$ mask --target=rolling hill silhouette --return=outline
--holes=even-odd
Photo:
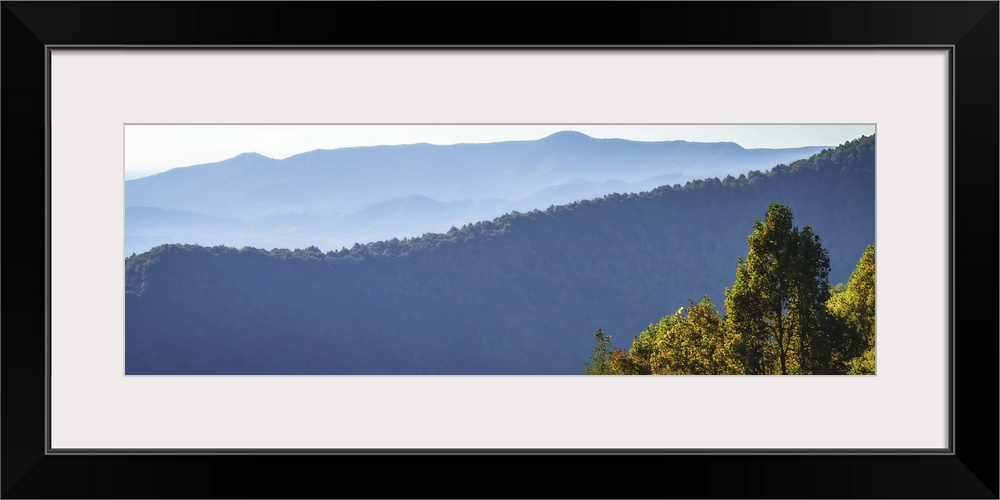
[[[163,243],[297,248],[313,245],[329,250],[395,237],[412,237],[428,232],[447,231],[451,226],[491,219],[513,210],[529,211],[620,191],[639,191],[700,178],[743,173],[797,160],[820,151],[820,147],[781,149],[744,149],[734,143],[640,142],[617,139],[596,139],[568,130],[538,140],[439,146],[423,144],[347,148],[306,152],[279,161],[249,152],[221,162],[179,168],[125,182],[126,256]],[[416,196],[433,201],[407,210],[404,218],[386,221],[378,207]],[[216,221],[215,233],[183,225],[197,216]],[[144,217],[152,209],[179,214],[178,219]]]

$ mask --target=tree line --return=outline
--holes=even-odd
[[[613,348],[610,335],[599,329],[594,333],[595,344],[590,361],[584,364],[585,374],[626,374],[630,375],[671,374],[763,375],[776,374],[875,374],[875,248],[870,244],[862,254],[847,284],[829,286],[830,258],[810,226],[795,228],[791,211],[786,205],[771,203],[762,222],[757,219],[747,240],[748,254],[737,261],[735,282],[725,292],[725,314],[721,313],[708,296],[663,318],[637,335],[628,350]]]

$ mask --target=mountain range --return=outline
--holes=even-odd
[[[616,139],[596,139],[577,132],[563,131],[538,140],[448,145],[417,144],[317,150],[278,160],[250,152],[220,162],[173,169],[158,174],[125,182],[125,255],[145,251],[158,244],[177,243],[299,249],[314,244],[328,251],[394,237],[413,237],[500,216],[511,211],[527,211],[597,197],[614,192],[639,192],[696,179],[761,170],[817,154],[823,147],[776,149],[745,149],[734,143],[700,143],[680,141],[644,142]]]

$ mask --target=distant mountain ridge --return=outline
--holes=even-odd
[[[595,139],[578,132],[563,131],[538,140],[440,146],[427,144],[361,147],[309,151],[279,161],[250,152],[219,162],[180,168],[125,182],[126,222],[138,209],[160,209],[239,221],[223,231],[228,240],[203,231],[185,231],[179,223],[160,219],[142,225],[130,224],[126,236],[126,254],[144,251],[152,246],[133,244],[138,236],[164,243],[222,244],[295,248],[312,244],[334,250],[360,241],[355,235],[369,235],[364,242],[447,230],[450,226],[498,216],[509,211],[539,209],[605,194],[604,187],[613,186],[637,192],[700,178],[765,169],[819,152],[823,147],[779,149],[745,149],[733,143],[697,143],[681,141],[642,142],[619,139]],[[367,207],[418,195],[451,206],[454,210],[413,210],[392,226],[381,218],[362,219]],[[347,227],[337,228],[336,218],[358,213]],[[297,237],[308,233],[328,235],[321,242]],[[391,226],[411,228],[392,231],[379,229]],[[283,221],[281,225],[267,223],[277,216]],[[287,214],[301,214],[305,217],[299,222]],[[329,218],[317,226],[316,219]],[[467,203],[477,206],[469,212]]]
[[[125,313],[126,373],[248,374],[578,374],[592,347],[594,329],[603,328],[622,348],[647,324],[709,294],[721,307],[723,288],[732,285],[737,258],[747,255],[746,236],[771,202],[790,206],[796,226],[811,226],[831,256],[831,283],[844,283],[867,245],[875,243],[875,136],[858,139],[803,160],[746,175],[691,182],[683,186],[663,186],[644,193],[615,194],[523,213],[516,213],[415,238],[391,239],[324,253],[314,246],[293,250],[165,245],[126,260]]]

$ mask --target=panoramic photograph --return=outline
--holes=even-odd
[[[876,136],[874,124],[732,125],[568,124],[536,125],[126,125],[124,129],[125,375],[875,375]]]

